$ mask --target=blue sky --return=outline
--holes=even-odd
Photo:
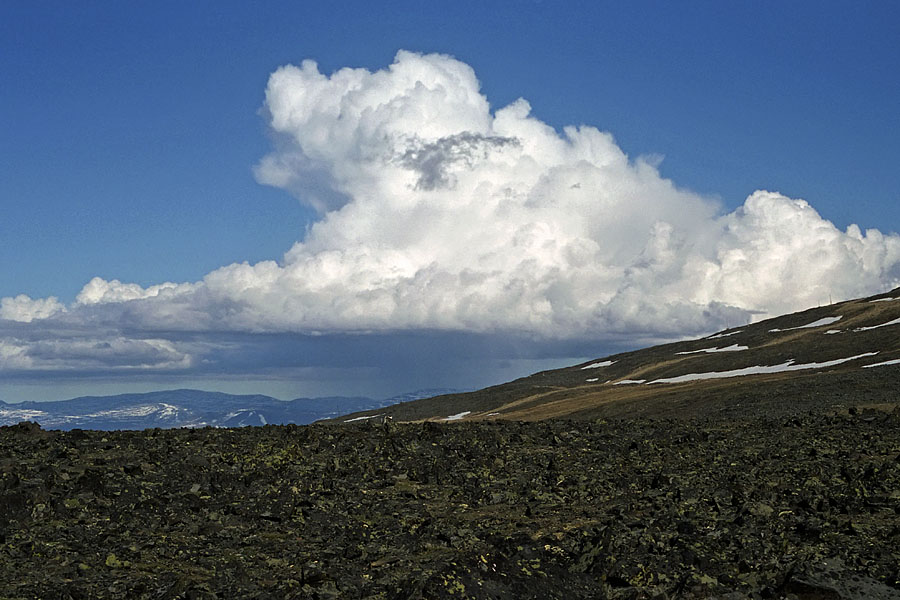
[[[633,165],[639,156],[695,201],[715,209],[712,218],[699,206],[684,210],[698,221],[742,213],[747,196],[760,189],[807,201],[822,219],[844,232],[851,223],[888,235],[900,230],[900,77],[900,9],[896,3],[518,2],[365,3],[95,2],[5,2],[0,15],[0,297],[55,298],[68,309],[67,324],[103,321],[115,339],[134,339],[122,312],[75,316],[77,294],[95,277],[148,287],[167,282],[197,282],[227,264],[280,260],[316,223],[330,220],[306,201],[304,184],[279,185],[259,173],[262,158],[319,152],[329,184],[356,198],[336,174],[352,167],[349,156],[308,149],[306,124],[279,131],[265,102],[269,77],[280,67],[314,59],[323,77],[347,66],[375,72],[392,65],[399,50],[447,55],[472,69],[492,113],[524,97],[533,116],[565,138],[564,127],[585,125],[609,133]],[[285,397],[323,393],[391,393],[426,384],[462,386],[481,348],[495,348],[476,385],[526,373],[530,369],[704,329],[685,313],[674,330],[628,322],[627,295],[610,292],[585,314],[584,335],[554,334],[526,314],[498,325],[473,313],[451,320],[435,318],[280,322],[179,330],[179,336],[164,334],[165,326],[141,322],[139,338],[220,345],[211,354],[193,352],[184,371],[147,368],[126,377],[105,363],[52,361],[33,368],[0,366],[0,400],[40,399],[101,390],[154,389],[181,382],[230,389],[243,386]],[[701,298],[686,298],[713,327],[753,314],[803,307],[811,297],[775,286],[765,298],[724,297],[720,281]],[[458,356],[436,355],[425,365],[409,354],[368,362],[355,352],[401,334],[415,337],[413,346],[457,348]],[[51,338],[58,316],[0,329],[0,339],[13,340],[21,358]],[[878,290],[895,282],[897,268],[889,257],[857,284],[843,280],[848,260],[836,258],[844,270],[834,277],[835,296]],[[333,251],[346,241],[335,209],[330,230],[300,252],[306,261],[318,246]],[[288,348],[298,357],[279,369],[262,359]],[[591,278],[566,278],[567,293],[583,292]],[[382,249],[385,240],[351,237],[349,243]],[[791,217],[772,209],[753,223]],[[568,310],[554,313],[555,325],[581,314]],[[865,256],[893,256],[890,239],[886,250],[870,249]],[[733,317],[710,309],[722,304],[737,310]],[[714,263],[728,252],[704,249]],[[766,299],[786,296],[796,300],[782,306]],[[531,216],[527,223],[555,223],[552,218]],[[673,231],[704,237],[675,222]],[[661,202],[660,207],[689,201],[679,196]],[[638,285],[615,280],[617,292]],[[481,340],[446,344],[461,335]],[[278,145],[295,135],[292,151]],[[326,332],[327,344],[308,341]]]

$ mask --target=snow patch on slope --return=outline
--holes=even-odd
[[[365,420],[372,419],[383,415],[383,413],[375,415],[357,417],[346,420],[343,422],[347,423]]]
[[[744,330],[737,330],[735,331],[726,333],[722,333],[706,337],[705,339],[709,339],[709,340],[722,338],[734,335],[742,332]]]
[[[677,352],[676,354],[681,355],[693,354],[698,353],[706,353],[727,352],[747,350],[749,348],[746,346],[742,346],[736,344],[727,347],[719,348],[709,348],[690,351]]]
[[[861,327],[854,329],[855,332],[865,331],[875,329],[882,327],[890,326],[900,324],[900,318],[888,322],[873,326]]]
[[[596,362],[580,368],[582,370],[591,369],[603,367],[610,366],[617,361],[613,361],[607,360],[608,361]]]
[[[793,359],[779,365],[763,366],[753,366],[734,370],[718,372],[692,373],[674,377],[654,380],[649,384],[662,383],[678,383],[697,380],[725,378],[757,374],[766,374],[809,369],[824,368],[865,357],[876,355],[879,352],[867,352],[860,355],[818,363],[811,363],[795,364]]]
[[[463,411],[465,412],[458,413],[454,415],[449,416],[443,419],[445,421],[452,421],[459,420],[472,413],[470,412],[472,411]]]
[[[836,317],[826,317],[805,325],[794,327],[782,329],[777,329],[779,328],[768,330],[771,332],[778,332],[795,330],[809,328],[813,328],[831,324],[836,322],[840,320],[843,316],[838,316]]]
[[[895,360],[890,360],[882,362],[866,365],[863,366],[863,368],[870,368],[883,366],[896,365],[900,364],[900,359],[893,359]]]

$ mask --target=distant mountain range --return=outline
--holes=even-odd
[[[388,414],[398,421],[415,420],[459,421],[508,419],[531,421],[551,418],[582,419],[629,418],[633,417],[734,419],[746,416],[780,416],[807,411],[846,413],[849,409],[895,410],[900,404],[900,288],[885,294],[819,307],[716,333],[705,338],[678,342],[600,358],[572,367],[538,373],[519,380],[473,392],[433,397],[340,417],[338,422],[363,422],[374,414]]]
[[[303,398],[285,401],[263,395],[240,395],[184,389],[145,393],[95,397],[81,397],[64,401],[8,403],[0,401],[0,426],[15,424],[26,420],[38,422],[45,429],[71,430],[75,428],[101,430],[194,427],[238,427],[271,424],[304,424],[357,411],[370,410],[454,391],[444,389],[422,390],[386,399],[375,399],[360,397]]]

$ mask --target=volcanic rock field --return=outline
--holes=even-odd
[[[44,431],[32,422],[0,428],[0,599],[138,599],[349,598],[360,599],[475,598],[687,598],[900,599],[900,413],[850,408],[842,413],[801,412],[777,418],[513,422],[387,423],[121,431]]]

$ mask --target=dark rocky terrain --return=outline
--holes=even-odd
[[[148,598],[479,598],[701,598],[900,599],[900,414],[851,409],[840,415],[801,413],[779,419],[497,422],[331,425],[151,430],[142,432],[42,431],[34,423],[0,428],[0,599]]]

